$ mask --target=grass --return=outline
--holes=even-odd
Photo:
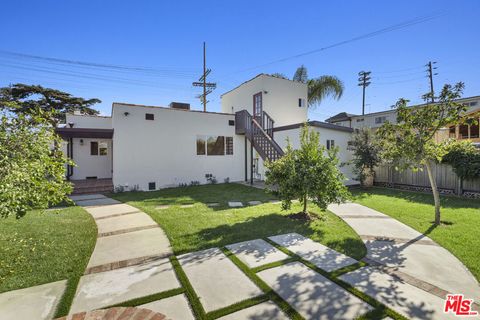
[[[361,204],[384,213],[408,225],[431,238],[453,254],[464,263],[476,278],[480,281],[480,261],[479,257],[480,249],[480,200],[466,199],[448,196],[441,196],[441,219],[443,223],[439,226],[433,226],[434,214],[433,195],[427,194],[381,188],[373,188],[366,190],[359,189],[354,191],[355,201]]]
[[[9,291],[66,279],[68,280],[67,290],[58,308],[58,315],[67,313],[79,279],[83,273],[95,245],[97,229],[95,223],[89,214],[79,207],[69,207],[60,209],[43,211],[37,210],[27,213],[25,217],[18,219],[11,217],[0,220],[0,292]]]
[[[234,183],[230,184],[208,185],[169,189],[152,192],[123,193],[110,195],[115,199],[128,203],[139,208],[150,215],[165,231],[172,245],[175,255],[213,247],[221,247],[233,243],[285,233],[296,232],[319,242],[356,259],[360,259],[365,256],[366,250],[364,244],[355,232],[339,218],[328,211],[323,212],[313,205],[309,205],[309,210],[319,215],[320,219],[310,222],[295,220],[286,217],[285,215],[302,210],[300,204],[294,204],[291,211],[282,211],[280,205],[267,202],[275,197],[262,190]],[[259,205],[240,208],[228,208],[227,201],[240,201],[245,204],[253,200],[258,200],[266,203]],[[208,207],[207,203],[218,202],[219,207]],[[181,204],[194,204],[189,208],[180,208]],[[159,209],[159,205],[171,205],[166,209]]]

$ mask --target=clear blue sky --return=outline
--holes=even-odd
[[[200,102],[195,97],[201,90],[190,85],[202,72],[202,42],[207,41],[207,65],[213,70],[209,80],[218,82],[218,89],[210,96],[209,111],[220,110],[220,94],[258,74],[278,72],[291,76],[298,65],[305,64],[311,77],[327,74],[337,76],[345,82],[345,95],[338,101],[326,100],[309,114],[310,119],[322,120],[341,111],[361,113],[361,89],[357,85],[357,73],[362,70],[372,70],[372,85],[367,88],[367,111],[372,112],[388,109],[400,96],[417,103],[429,87],[423,65],[430,60],[437,61],[439,75],[435,77],[435,88],[439,90],[442,84],[464,81],[466,85],[465,96],[480,95],[480,1],[446,1],[442,0],[420,1],[341,1],[130,1],[33,1],[6,1],[2,3],[0,28],[0,86],[18,82],[37,84],[60,89],[85,98],[99,97],[103,102],[97,106],[102,114],[109,114],[113,101],[165,106],[172,101],[190,102],[193,109],[200,109]],[[432,15],[436,17],[426,22],[278,63],[268,64],[273,61],[321,48],[418,17]],[[74,65],[9,55],[5,51],[101,64],[142,67],[138,70],[104,68],[87,65]]]

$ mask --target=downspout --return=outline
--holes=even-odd
[[[245,144],[244,142],[245,148],[244,146],[245,152],[245,180],[247,183],[248,179],[248,158],[247,151],[248,153],[247,144],[247,137],[245,134]]]
[[[67,153],[67,157],[72,160],[73,160],[73,138],[70,137],[68,142]],[[67,164],[67,180],[70,180],[70,178],[73,174],[73,166],[69,164],[68,166]]]

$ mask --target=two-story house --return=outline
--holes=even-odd
[[[76,166],[67,168],[67,177],[75,183],[78,192],[107,191],[113,188],[127,190],[152,190],[197,182],[206,184],[214,178],[217,182],[232,181],[251,181],[264,178],[265,170],[263,163],[267,159],[273,161],[281,157],[289,139],[294,148],[299,146],[299,133],[302,125],[306,122],[320,134],[321,142],[328,148],[338,146],[340,162],[345,163],[352,159],[347,147],[353,129],[329,123],[307,120],[307,86],[302,83],[261,74],[222,95],[221,100],[221,112],[206,112],[191,110],[188,104],[173,103],[168,107],[159,107],[113,102],[111,116],[105,117],[67,114],[65,126],[56,130],[65,140],[64,149],[67,155],[74,160]],[[349,165],[340,167],[347,177],[346,183],[351,183],[352,175]]]

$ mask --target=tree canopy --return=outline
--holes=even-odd
[[[272,192],[279,196],[282,201],[282,206],[285,210],[290,208],[292,200],[299,199],[303,206],[303,214],[308,218],[307,203],[310,200],[324,211],[330,203],[339,203],[348,199],[350,194],[344,184],[345,177],[339,170],[337,166],[339,162],[337,157],[338,149],[335,148],[328,150],[319,142],[319,133],[309,129],[308,125],[301,129],[300,140],[301,144],[299,149],[293,149],[289,141],[288,143],[285,154],[282,158],[273,162],[267,162],[266,183]]]
[[[28,116],[35,116],[31,118],[36,120],[39,110],[43,111],[42,116],[48,115],[50,124],[54,126],[61,122],[65,121],[65,113],[72,113],[77,110],[84,114],[95,115],[100,113],[91,107],[95,104],[101,102],[100,100],[95,98],[91,99],[86,99],[79,97],[75,97],[68,93],[59,90],[43,87],[39,85],[29,85],[18,83],[7,87],[0,88],[0,108],[7,111]],[[9,107],[11,102],[15,102],[15,107]]]
[[[65,180],[65,165],[71,163],[55,145],[59,145],[62,140],[55,134],[54,129],[46,119],[51,118],[46,112],[40,109],[34,112],[35,116],[18,113],[14,116],[8,115],[4,110],[0,115],[0,217],[7,217],[14,214],[17,218],[24,216],[29,209],[46,208],[64,201],[68,201],[67,196],[72,190],[71,184]],[[11,103],[6,103],[10,111],[21,107]]]
[[[468,106],[456,101],[461,95],[465,85],[460,82],[453,86],[445,85],[434,103],[430,103],[417,107],[408,107],[406,99],[400,99],[395,106],[397,114],[397,124],[387,122],[378,129],[377,134],[381,139],[382,149],[382,157],[395,163],[398,170],[410,168],[416,170],[425,168],[428,174],[435,202],[435,223],[440,225],[440,200],[435,177],[432,171],[432,163],[440,162],[447,151],[448,143],[437,143],[434,138],[437,132],[444,127],[461,123]],[[432,95],[428,94],[423,96],[426,101],[430,99]]]

